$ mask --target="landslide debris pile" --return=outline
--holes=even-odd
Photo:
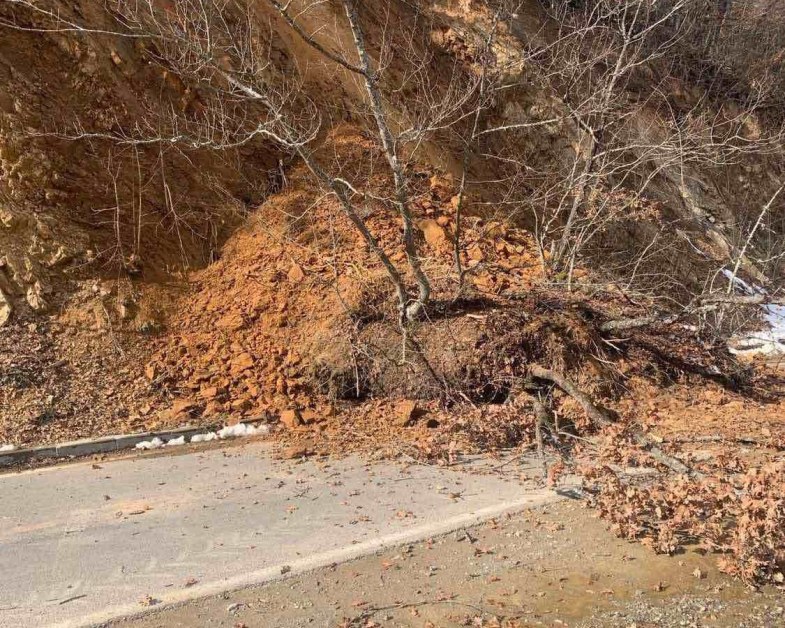
[[[781,266],[782,207],[774,190],[783,169],[782,145],[762,140],[777,121],[745,110],[747,84],[734,84],[730,103],[656,55],[600,94],[585,92],[587,79],[615,67],[611,50],[569,76],[559,64],[602,41],[564,35],[569,13],[552,13],[554,3],[524,2],[515,13],[501,11],[503,2],[369,3],[357,11],[367,44],[387,74],[370,77],[345,62],[357,41],[341,0],[298,14],[295,29],[270,1],[250,1],[248,14],[265,26],[264,63],[255,66],[257,39],[224,48],[225,57],[193,56],[193,40],[175,56],[164,42],[181,44],[193,14],[161,8],[180,27],[149,37],[121,4],[111,12],[89,3],[32,5],[0,2],[0,141],[0,443],[29,444],[187,424],[213,425],[263,419],[291,457],[358,452],[452,464],[468,453],[546,448],[560,460],[544,469],[544,481],[555,483],[565,470],[579,469],[594,503],[619,533],[669,553],[696,539],[723,555],[724,569],[750,582],[783,582],[785,384],[776,364],[743,364],[727,351],[727,334],[756,326],[754,310],[716,305],[736,297],[728,269],[776,293]],[[359,219],[411,289],[418,278],[402,241],[399,179],[404,179],[416,257],[432,286],[422,317],[402,322],[389,269],[356,225]],[[278,97],[295,85],[297,111],[288,127],[275,115],[258,118],[259,98],[235,87],[257,70]],[[394,132],[412,136],[395,172],[372,101],[375,84]],[[327,23],[333,25],[326,56],[309,38]],[[321,123],[300,145],[295,130]],[[776,108],[768,93],[758,95],[767,112]],[[82,34],[57,25],[93,24]],[[238,15],[227,9],[226,24],[236,31]],[[766,148],[760,155],[745,152],[756,141]],[[382,54],[389,43],[401,54]]]
[[[362,400],[372,396],[407,396],[436,399],[443,391],[442,382],[415,363],[401,369],[396,356],[402,342],[391,304],[393,295],[380,263],[330,198],[322,198],[304,166],[289,172],[287,189],[269,199],[224,248],[221,259],[193,276],[195,289],[183,298],[169,324],[168,342],[149,363],[150,376],[173,395],[186,394],[179,406],[209,416],[229,412],[251,417],[293,406],[306,407],[322,401]],[[524,230],[497,222],[476,219],[464,234],[466,266],[469,270],[473,296],[451,303],[456,291],[451,277],[454,184],[449,177],[435,173],[422,177],[415,203],[424,265],[432,275],[444,278],[435,284],[439,304],[430,317],[427,337],[422,338],[422,358],[448,379],[470,379],[464,360],[478,348],[487,317],[492,315],[493,304],[526,294],[541,278],[542,270],[529,235]],[[339,155],[349,163],[376,159],[374,145],[354,130],[339,127],[329,139],[324,151]],[[393,249],[400,236],[396,220],[381,208],[374,209],[367,222],[383,246]],[[403,252],[392,257],[400,263]]]

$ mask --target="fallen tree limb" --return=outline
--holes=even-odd
[[[543,426],[547,426],[558,445],[558,437],[554,419],[550,410],[535,394],[525,393],[527,398],[533,405],[535,412],[535,433],[537,449],[542,471],[544,481],[548,475],[548,466],[545,457],[542,430]]]
[[[593,403],[589,396],[578,388],[571,380],[556,372],[535,364],[530,366],[530,372],[534,377],[551,381],[578,402],[591,420],[603,426],[609,426],[615,422],[607,411],[601,409]]]
[[[523,395],[532,405],[534,409],[536,418],[539,423],[546,426],[558,445],[559,442],[559,426],[556,418],[551,408],[544,404],[537,395],[531,392],[524,391]]]
[[[756,305],[760,304],[785,305],[785,298],[773,298],[767,294],[747,295],[735,295],[710,294],[699,298],[702,303],[734,304],[743,305]]]
[[[607,427],[617,423],[610,413],[596,405],[587,394],[580,389],[576,384],[563,375],[535,364],[530,366],[530,374],[536,378],[550,381],[578,402],[591,420],[600,426]],[[633,433],[633,440],[644,449],[657,461],[677,473],[692,476],[701,476],[701,474],[675,458],[665,453],[647,436],[637,427]]]
[[[651,315],[642,317],[607,321],[600,326],[600,330],[604,332],[617,331],[621,331],[648,326],[656,324],[672,324],[678,320],[679,315],[673,315],[665,317],[656,315]]]
[[[658,324],[670,325],[677,322],[682,319],[692,315],[705,313],[719,309],[719,303],[708,303],[697,307],[688,308],[681,312],[676,314],[660,315],[652,315],[636,318],[612,320],[604,323],[598,328],[603,332],[614,331],[621,331]]]
[[[736,443],[746,445],[753,445],[761,447],[767,447],[781,450],[782,448],[775,443],[771,443],[751,436],[740,436],[736,437],[732,436],[716,435],[699,435],[692,437],[680,437],[666,440],[662,442],[677,443]]]
[[[674,314],[654,314],[646,316],[632,318],[611,320],[600,325],[600,331],[606,332],[613,331],[621,331],[658,324],[669,325],[689,316],[705,313],[719,309],[723,305],[737,305],[741,306],[764,305],[785,305],[785,298],[775,298],[765,295],[736,295],[710,294],[698,298],[699,305],[688,306],[681,312]]]

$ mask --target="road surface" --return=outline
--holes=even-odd
[[[260,583],[361,556],[400,543],[431,537],[490,517],[559,499],[557,493],[521,483],[521,462],[504,466],[508,476],[388,462],[367,464],[353,458],[341,461],[282,461],[272,458],[269,444],[251,441],[241,446],[162,456],[138,456],[95,464],[88,462],[0,475],[0,567],[0,627],[90,625],[169,604]],[[532,460],[528,475],[536,476],[538,465]]]

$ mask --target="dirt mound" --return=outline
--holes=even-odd
[[[330,197],[322,197],[303,166],[287,173],[288,187],[259,208],[247,225],[231,238],[217,262],[194,276],[194,290],[179,303],[169,323],[171,337],[151,363],[151,369],[165,374],[160,382],[170,393],[193,401],[192,410],[210,415],[232,411],[247,416],[293,405],[304,407],[344,400],[393,394],[435,399],[447,381],[471,377],[460,372],[474,358],[488,315],[472,313],[489,307],[494,300],[526,292],[542,274],[529,236],[522,230],[477,219],[465,234],[465,264],[472,269],[470,280],[475,299],[455,299],[456,285],[453,279],[451,233],[453,186],[448,176],[422,172],[415,202],[427,269],[438,278],[434,308],[429,309],[428,332],[418,339],[422,346],[406,358],[392,303],[392,289],[379,262]],[[378,160],[373,144],[351,129],[344,128],[334,133],[324,152],[339,154],[346,163],[363,163]],[[386,207],[368,207],[367,222],[383,247],[395,251],[401,238],[396,217]],[[379,176],[379,194],[388,182]],[[391,255],[394,262],[402,262],[403,253]]]
[[[508,209],[502,194],[490,194],[481,181],[505,179],[504,156],[524,156],[532,180],[508,177],[524,187],[559,165],[578,137],[555,91],[525,79],[528,71],[517,59],[523,47],[550,35],[540,26],[545,17],[537,3],[526,3],[510,23],[500,21],[493,52],[506,80],[516,86],[489,107],[487,125],[533,125],[531,132],[516,132],[490,163],[473,164],[471,192],[477,199],[462,240],[468,289],[456,299],[451,249],[460,142],[447,134],[416,148],[409,167],[422,255],[434,279],[435,299],[419,331],[404,341],[390,305],[391,291],[380,266],[346,222],[333,199],[316,188],[300,164],[266,141],[219,153],[153,144],[144,146],[106,140],[105,133],[117,139],[150,121],[150,112],[171,109],[185,121],[196,119],[208,96],[153,59],[142,42],[92,33],[6,31],[2,46],[0,101],[0,309],[6,369],[34,370],[65,361],[73,371],[69,392],[47,387],[60,376],[56,368],[40,375],[40,385],[2,391],[4,435],[9,440],[45,439],[59,432],[54,427],[35,432],[49,397],[70,399],[51,425],[78,436],[119,427],[122,422],[101,423],[108,409],[87,393],[95,380],[110,383],[113,371],[134,373],[129,389],[131,425],[169,423],[213,417],[237,419],[291,406],[312,407],[343,400],[386,396],[476,403],[504,401],[529,360],[575,370],[582,384],[592,387],[581,366],[603,341],[571,296],[531,292],[541,282],[541,245],[523,225],[536,232],[525,206]],[[345,177],[386,195],[391,183],[380,173],[381,155],[360,129],[364,102],[353,77],[323,59],[279,19],[266,3],[253,3],[261,20],[283,26],[269,30],[269,63],[282,75],[302,65],[302,90],[327,110],[321,157]],[[406,2],[370,8],[363,17],[370,44],[378,46],[390,33],[429,49],[423,85],[453,90],[453,79],[476,71],[484,35],[494,19],[491,7],[475,2],[416,10]],[[397,250],[401,229],[379,198],[361,200],[371,228],[388,250]],[[385,86],[401,123],[412,122],[405,59],[393,56]],[[62,8],[64,18],[116,29],[116,20],[100,6],[80,3]],[[25,29],[52,26],[41,14],[3,5],[1,17]],[[308,27],[335,20],[336,6],[325,5],[302,17]],[[598,310],[623,305],[597,275]],[[53,362],[32,360],[38,335],[56,358]],[[691,234],[686,245],[665,251],[664,267],[698,240]],[[610,232],[615,248],[623,250],[637,237]],[[337,41],[351,47],[351,32],[335,25]],[[490,134],[482,147],[498,150]],[[579,290],[585,269],[574,270]],[[659,230],[659,215],[646,224]],[[207,266],[187,279],[186,271]],[[386,30],[391,21],[402,30]]]

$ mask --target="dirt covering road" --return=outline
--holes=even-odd
[[[253,588],[196,601],[186,605],[115,624],[117,628],[170,628],[203,626],[237,628],[323,626],[376,628],[398,626],[424,628],[463,626],[512,627],[526,625],[564,626],[651,627],[689,626],[746,627],[781,626],[785,620],[785,602],[779,592],[770,588],[755,592],[717,572],[713,558],[691,550],[672,556],[655,555],[644,547],[616,539],[596,516],[577,502],[561,502],[426,542],[391,549],[370,557],[296,577],[261,588]]]

